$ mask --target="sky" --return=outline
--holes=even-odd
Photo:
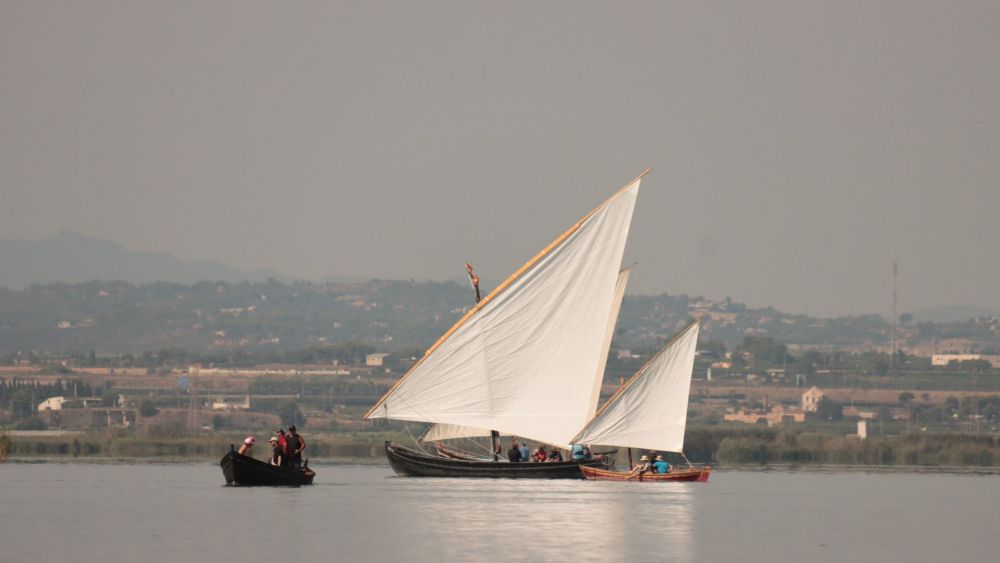
[[[899,260],[899,310],[961,304],[1000,308],[1000,220],[1000,3],[895,1],[679,2],[19,2],[0,0],[0,238],[42,238],[64,228],[191,260],[217,259],[245,269],[267,267],[304,279],[331,276],[444,279],[463,274],[463,262],[472,262],[483,279],[503,279],[589,210],[646,168],[624,262],[635,263],[631,293],[685,293],[816,315],[889,314],[892,261]]]

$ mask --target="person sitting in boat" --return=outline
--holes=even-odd
[[[561,453],[557,448],[553,447],[549,453],[546,461],[553,462],[559,462],[563,461]]]
[[[526,441],[522,442],[519,452],[520,454],[520,462],[529,462],[531,459],[531,452]]]
[[[671,465],[665,461],[662,455],[657,455],[652,465],[656,473],[664,474],[668,473],[671,469]]]
[[[251,435],[245,439],[238,452],[241,455],[252,457],[252,448],[255,444],[255,437]]]
[[[283,449],[279,443],[278,437],[271,437],[269,441],[272,451],[272,455],[270,461],[271,465],[276,466],[281,466],[283,461],[284,453]]]
[[[516,441],[513,441],[511,447],[508,451],[507,454],[509,462],[514,463],[519,463],[521,460],[521,453],[519,445]]]
[[[287,454],[290,458],[290,464],[297,469],[301,467],[302,461],[302,456],[301,454],[305,447],[305,441],[297,432],[296,426],[292,425],[289,429],[288,435],[286,436],[287,446]]]
[[[545,448],[540,445],[539,446],[533,455],[531,459],[532,462],[545,462],[547,458],[547,454]]]
[[[589,460],[593,459],[593,455],[589,445],[584,445],[583,454],[584,452],[584,458],[585,460]]]
[[[574,461],[581,461],[586,459],[585,452],[585,447],[580,444],[573,444],[571,447],[571,459]]]
[[[647,455],[643,455],[640,459],[640,463],[635,465],[636,466],[632,469],[632,473],[643,474],[651,470],[651,465],[649,457]]]

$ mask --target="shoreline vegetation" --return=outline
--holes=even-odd
[[[799,466],[836,467],[1000,468],[1000,436],[941,433],[913,433],[862,440],[849,436],[789,429],[759,428],[692,428],[687,432],[685,452],[694,463],[710,463],[723,467],[758,468]],[[55,435],[10,435],[6,437],[5,452],[9,461],[46,459],[91,461],[104,460],[216,460],[228,452],[230,444],[239,444],[245,434],[226,433],[155,438],[121,430]],[[363,433],[308,433],[308,457],[321,461],[383,462],[383,441],[410,442],[409,435],[393,432],[367,432]],[[258,448],[257,457],[263,456],[263,448]],[[618,453],[619,464],[625,458]],[[257,441],[267,440],[262,434]]]

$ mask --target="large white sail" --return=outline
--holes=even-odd
[[[613,304],[615,287],[641,177],[631,182],[569,229],[507,280],[449,330],[395,386],[367,413],[365,417],[452,424],[490,429],[564,447],[585,422],[607,322]]]
[[[595,414],[610,348],[622,302],[632,268],[626,268],[620,272],[616,284],[613,304],[606,328],[604,340],[602,344],[602,354],[598,362],[598,369],[594,381],[591,401],[585,415],[588,420]],[[449,424],[435,424],[428,429],[420,439],[428,442],[452,439],[490,436],[490,431],[486,429]]]
[[[574,443],[638,448],[677,452],[683,451],[690,385],[699,331],[699,322],[694,322],[677,336],[638,371],[602,408],[580,433],[575,436]]]
[[[591,398],[586,413],[586,420],[591,419],[595,414],[604,377],[607,361],[625,290],[630,276],[631,268],[626,268],[620,272],[615,289],[613,305],[606,325],[606,329],[602,346],[602,354],[598,362],[597,372],[593,382]]]

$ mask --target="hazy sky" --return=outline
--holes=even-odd
[[[65,228],[124,243],[134,249],[168,251],[186,259],[219,259],[243,268],[270,267],[295,276],[348,275],[439,279],[459,275],[468,259],[484,278],[502,279],[587,211],[646,167],[653,168],[640,193],[625,261],[638,261],[630,291],[702,294],[813,314],[888,313],[892,259],[899,259],[901,311],[945,303],[1000,307],[1000,31],[1000,3],[994,2],[524,2],[21,2],[1,0],[0,13],[0,238],[39,238]]]

